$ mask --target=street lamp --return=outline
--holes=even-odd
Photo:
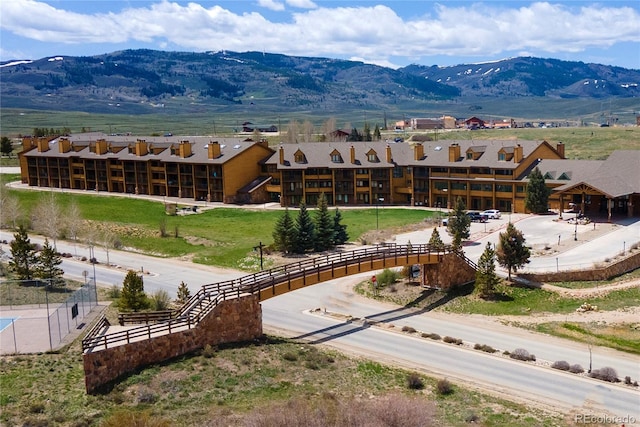
[[[380,202],[384,202],[384,198],[380,197],[378,199],[377,197],[376,210],[376,230],[380,229],[379,228],[379,222],[378,207]]]
[[[260,269],[262,272],[263,268],[263,248],[265,245],[264,246],[260,240],[259,245],[253,247],[254,251],[259,249],[260,261]]]
[[[574,238],[574,241],[577,241],[577,234],[578,216],[580,214],[576,213],[575,220]]]

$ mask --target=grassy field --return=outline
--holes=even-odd
[[[361,425],[372,425],[379,418],[387,419],[386,425],[458,426],[474,420],[485,426],[551,426],[563,424],[562,415],[545,413],[539,410],[486,395],[466,388],[464,383],[452,383],[452,394],[442,395],[437,392],[437,380],[420,373],[393,368],[371,360],[349,357],[337,352],[268,336],[264,341],[217,348],[207,348],[200,352],[147,368],[129,376],[111,388],[95,396],[85,395],[82,362],[78,343],[60,353],[2,357],[0,361],[0,404],[2,408],[0,423],[4,426],[63,426],[132,425],[123,420],[136,419],[139,426],[250,426],[299,425],[320,426],[349,415],[352,421],[333,425],[354,425],[353,420],[361,420]],[[424,387],[409,388],[409,376]],[[284,413],[288,424],[281,423]]]
[[[163,203],[125,197],[96,196],[65,193],[56,193],[57,203],[63,210],[67,209],[73,200],[78,206],[82,216],[93,229],[107,229],[116,233],[122,246],[135,248],[141,251],[166,257],[189,256],[196,262],[203,264],[247,269],[246,257],[255,258],[253,247],[261,242],[268,246],[273,242],[272,233],[276,222],[283,214],[283,210],[267,210],[261,204],[252,209],[222,208],[207,210],[197,215],[169,216],[165,214]],[[425,210],[381,208],[377,209],[340,210],[351,241],[357,241],[361,235],[375,227],[377,221],[381,228],[389,229],[421,222],[435,213]],[[18,198],[24,213],[22,218],[27,218],[46,192],[9,190],[9,194]],[[165,221],[168,237],[160,237],[160,223]],[[291,212],[294,219],[297,214],[295,210]],[[248,268],[257,268],[253,263]]]

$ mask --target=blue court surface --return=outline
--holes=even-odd
[[[16,319],[17,318],[0,318],[0,332],[11,325]]]

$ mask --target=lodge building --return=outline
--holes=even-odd
[[[570,206],[579,206],[584,213],[595,212],[633,216],[640,215],[640,150],[615,152],[605,161],[566,160],[563,142],[552,145],[545,141],[507,140],[482,140],[430,141],[412,144],[383,141],[349,142],[344,141],[290,144],[269,147],[267,142],[241,138],[112,136],[99,133],[85,133],[54,138],[24,138],[20,161],[22,182],[32,186],[164,196],[203,201],[241,204],[277,202],[282,206],[296,207],[303,201],[313,207],[323,192],[331,206],[389,205],[451,208],[459,196],[471,210],[498,209],[504,212],[525,212],[527,176],[536,166],[543,172],[548,186],[554,189],[549,208],[563,211]]]

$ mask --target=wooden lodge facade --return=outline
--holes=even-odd
[[[429,141],[412,144],[377,141],[283,144],[270,148],[266,141],[235,138],[189,137],[148,137],[114,136],[93,133],[54,138],[24,138],[20,161],[22,182],[31,186],[152,195],[213,202],[250,204],[276,202],[282,206],[296,207],[303,201],[313,207],[323,192],[331,206],[395,205],[451,208],[459,196],[470,210],[498,209],[504,212],[525,212],[527,177],[534,168],[540,168],[549,187],[553,189],[549,207],[561,211],[579,202],[585,214],[597,204],[599,212],[619,213],[628,216],[640,215],[640,151],[615,152],[605,161],[566,160],[564,144],[552,145],[545,141],[483,140]]]

